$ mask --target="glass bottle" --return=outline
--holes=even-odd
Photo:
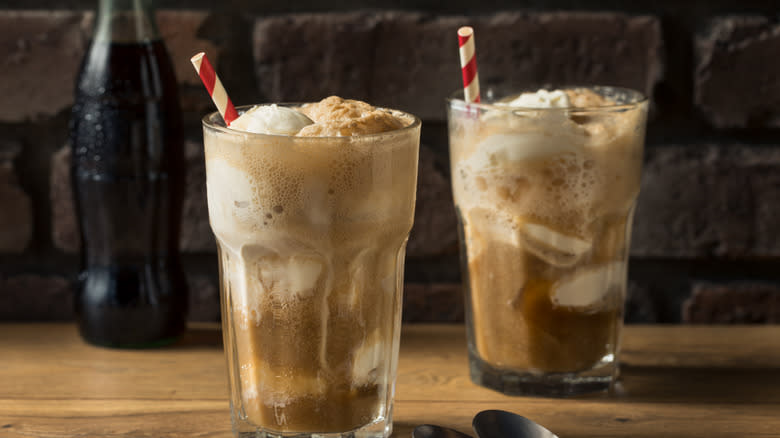
[[[80,285],[75,297],[75,307],[81,336],[90,343],[114,347],[149,347],[172,342],[184,331],[187,307],[187,287],[179,257],[178,244],[185,179],[181,116],[173,67],[157,28],[152,0],[100,0],[94,35],[84,59],[77,79],[70,131],[72,150],[71,170],[77,215],[82,241],[82,271]]]

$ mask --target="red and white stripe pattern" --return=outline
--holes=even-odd
[[[460,58],[464,90],[464,97],[467,102],[480,102],[480,95],[479,84],[475,52],[474,34],[473,29],[469,26],[465,26],[458,29],[459,47]]]
[[[213,67],[203,51],[191,57],[191,61],[207,90],[214,103],[228,126],[238,117],[238,115],[233,104],[227,94]]]

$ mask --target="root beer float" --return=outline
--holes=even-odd
[[[612,381],[623,314],[630,226],[639,187],[647,102],[627,102],[638,99],[629,89],[596,88],[541,90],[493,100],[487,105],[450,101],[450,144],[454,198],[462,229],[462,256],[466,282],[473,380],[508,393],[564,394],[578,392],[578,382],[597,383]]]
[[[204,130],[209,218],[218,243],[222,293],[222,312],[231,388],[234,429],[241,433],[259,430],[272,434],[342,434],[355,430],[357,436],[388,436],[399,340],[403,264],[406,242],[413,221],[420,123],[414,116],[335,96],[302,106],[262,105],[247,110],[227,128],[220,124],[216,114],[204,120]]]

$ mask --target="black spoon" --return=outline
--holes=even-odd
[[[559,438],[542,426],[526,418],[510,412],[498,410],[486,410],[476,415],[472,424],[479,438]],[[412,434],[412,438],[472,438],[471,436],[449,428],[429,424],[416,427]]]
[[[472,438],[471,436],[449,428],[428,424],[418,426],[413,430],[412,435],[413,438]]]
[[[519,415],[510,412],[499,410],[487,410],[479,413],[475,416],[472,425],[479,438],[558,438],[557,436],[542,426],[533,421]]]

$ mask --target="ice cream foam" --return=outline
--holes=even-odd
[[[230,128],[259,134],[284,135],[294,135],[306,126],[310,125],[314,122],[308,117],[302,113],[292,108],[271,104],[273,105],[260,105],[252,108],[244,113],[230,125]]]
[[[517,216],[548,224],[576,236],[587,236],[591,222],[601,215],[624,212],[634,200],[638,184],[642,137],[636,131],[638,117],[643,117],[643,111],[627,111],[600,113],[585,110],[578,112],[577,108],[615,105],[615,102],[589,89],[570,89],[524,93],[554,105],[570,105],[561,111],[492,109],[483,114],[475,130],[464,123],[452,125],[458,131],[451,134],[454,144],[452,148],[454,198],[461,208],[496,208]],[[506,108],[532,98],[522,96],[505,100]]]
[[[535,92],[526,92],[516,97],[497,102],[497,105],[508,106],[520,108],[533,108],[537,109],[552,108],[593,108],[614,105],[615,102],[604,96],[588,88],[573,88],[564,90],[558,89],[551,90],[541,89]]]
[[[459,164],[454,179],[454,198],[464,209],[478,207],[491,210],[526,221],[541,222],[566,230],[571,235],[586,236],[591,215],[591,207],[596,199],[602,178],[589,162],[588,154],[566,142],[550,143],[550,150],[532,145],[527,149],[515,147],[507,142],[489,145]]]
[[[388,133],[382,140],[353,134],[348,125],[355,121],[358,131],[372,133],[409,125],[414,117],[402,113],[378,109],[366,103],[331,97],[321,102],[305,105],[299,110],[308,112],[317,119],[316,123],[297,109],[275,105],[256,106],[246,112],[225,131],[204,130],[210,221],[223,243],[238,252],[246,234],[293,225],[292,221],[319,225],[324,231],[329,223],[349,217],[356,222],[370,222],[390,212],[398,212],[403,201],[393,194],[409,191],[405,186],[415,181],[393,176],[416,166],[416,154],[410,146],[420,132],[412,130]],[[331,122],[342,124],[343,139],[319,139],[295,135],[301,127],[305,129],[317,124],[322,134],[335,134],[328,131]],[[234,128],[253,133],[285,133],[260,137],[238,135]],[[401,146],[405,153],[395,152]],[[386,179],[390,184],[377,184]],[[331,236],[322,240],[326,245]],[[318,228],[306,228],[311,232]]]
[[[258,105],[245,112],[229,126],[233,129],[260,134],[299,136],[306,137],[343,137],[376,134],[400,129],[412,123],[411,118],[401,113],[375,107],[365,102],[331,96],[318,102],[304,105],[296,108],[276,105]]]
[[[410,118],[400,113],[375,107],[361,101],[346,99],[335,96],[331,96],[319,102],[304,105],[299,109],[314,121],[312,125],[305,127],[296,135],[311,137],[335,137],[365,135],[382,133],[402,128],[412,122]]]
[[[609,296],[616,292],[616,288],[620,288],[625,279],[626,271],[626,264],[621,261],[578,270],[574,273],[560,280],[554,285],[551,296],[553,303],[557,306],[562,306],[580,308],[592,308],[596,310],[606,304]]]

